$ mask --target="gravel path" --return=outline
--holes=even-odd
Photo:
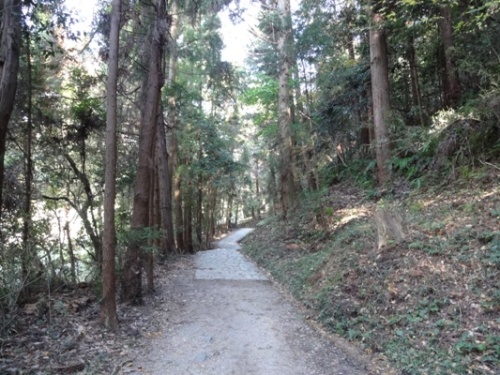
[[[158,315],[162,320],[163,330],[157,337],[149,339],[147,349],[142,351],[124,373],[130,374],[207,375],[340,375],[369,374],[362,363],[352,359],[330,341],[306,324],[298,312],[287,299],[278,292],[263,273],[240,253],[238,243],[252,229],[239,229],[218,243],[218,249],[201,252],[190,258],[186,266],[170,276],[168,288],[169,294],[165,301],[165,313]]]

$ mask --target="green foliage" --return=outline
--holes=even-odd
[[[156,240],[158,240],[165,235],[163,231],[156,228],[150,227],[145,227],[140,229],[132,230],[121,231],[117,232],[117,240],[120,245],[124,247],[128,246],[133,243],[138,244],[143,251],[150,252],[155,252],[159,249],[151,244]]]

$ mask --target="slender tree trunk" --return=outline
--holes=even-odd
[[[454,107],[457,105],[460,98],[460,86],[458,76],[455,67],[453,55],[453,32],[451,14],[451,8],[449,4],[440,5],[440,14],[441,18],[439,24],[439,26],[444,55],[443,79],[444,99],[444,103],[445,107]]]
[[[211,236],[213,225],[212,221],[213,217],[212,212],[212,208],[211,204],[212,202],[213,188],[209,183],[207,187],[206,185],[205,195],[206,199],[205,209],[206,213],[205,228],[205,243],[210,246],[211,240]]]
[[[225,230],[228,231],[231,229],[231,221],[233,205],[234,195],[232,191],[230,191],[228,195],[227,203],[226,218],[226,226]]]
[[[203,247],[202,224],[203,226],[203,176],[201,172],[199,172],[197,182],[197,193],[196,216],[196,232],[197,238],[199,245]]]
[[[211,242],[215,236],[216,232],[217,222],[216,214],[217,200],[217,190],[214,185],[213,188],[213,193],[212,197],[210,214],[211,216],[210,240]]]
[[[116,127],[117,129],[117,99],[119,36],[120,28],[121,0],[113,0],[112,6],[110,40],[110,47],[108,65],[107,98],[106,139],[105,183],[104,206],[104,220],[102,262],[102,296],[100,316],[102,324],[109,328],[116,329],[118,325],[118,321],[116,309],[116,284],[115,263],[116,241],[115,214],[116,186],[117,144]],[[74,259],[74,255],[70,255],[71,259]],[[68,241],[70,241],[69,234],[68,229]],[[72,260],[72,272],[74,266]]]
[[[257,212],[257,218],[260,219],[261,217],[261,212],[260,205],[261,207],[260,192],[260,183],[259,164],[259,160],[257,157],[256,161],[255,172],[255,191],[257,207],[256,206]]]
[[[164,232],[161,253],[164,258],[168,253],[172,253],[176,251],[174,233],[173,217],[172,198],[172,180],[171,171],[169,167],[169,155],[167,150],[165,126],[163,114],[163,109],[160,103],[157,130],[157,157],[159,173],[161,224],[162,229]]]
[[[201,248],[203,245],[202,231],[203,219],[203,174],[201,170],[198,172],[197,181],[197,185],[196,189],[197,191],[196,214],[196,234],[199,245]],[[198,149],[198,156],[197,154],[198,161],[201,161],[203,157],[203,144],[201,140],[201,133],[199,130],[197,135]]]
[[[31,211],[32,201],[33,160],[32,155],[32,137],[33,133],[32,114],[33,110],[32,101],[33,94],[31,54],[31,47],[30,36],[28,32],[26,32],[26,51],[27,67],[28,89],[27,125],[27,130],[25,150],[26,159],[25,166],[25,192],[23,212],[23,229],[22,233],[23,249],[22,262],[23,280],[29,281],[30,266],[31,260],[36,254],[32,254],[31,237],[31,231],[32,215]]]
[[[389,166],[390,154],[390,148],[388,130],[388,123],[390,112],[389,81],[388,76],[388,67],[387,48],[382,16],[374,10],[371,15],[372,23],[370,29],[370,55],[371,65],[372,91],[374,126],[376,141],[376,153],[379,183],[382,185],[386,184],[391,178],[391,174]]]
[[[66,221],[65,226],[66,236],[68,248],[68,254],[70,259],[71,275],[71,281],[73,284],[77,284],[77,283],[76,260],[73,247],[70,230],[70,225],[69,221]],[[63,262],[63,260],[60,261]]]
[[[6,149],[7,129],[14,105],[17,89],[17,78],[19,67],[19,63],[21,36],[21,0],[3,0],[3,9],[0,10],[1,14],[0,45],[0,145],[0,223],[2,218],[3,198],[4,166],[4,162]]]
[[[175,222],[176,226],[175,231],[177,246],[180,252],[185,252],[186,248],[184,241],[184,217],[182,191],[182,179],[181,172],[177,170],[174,180],[174,195],[175,217]]]
[[[193,223],[193,189],[192,182],[188,181],[186,194],[184,215],[184,237],[185,251],[188,253],[194,253],[193,240],[193,231],[192,233]]]
[[[97,224],[93,213],[94,203],[94,198],[95,196],[92,191],[91,184],[85,172],[85,167],[83,166],[81,171],[71,156],[67,152],[63,151],[63,156],[68,162],[71,169],[83,186],[85,194],[85,200],[82,208],[80,209],[76,208],[76,204],[71,203],[79,213],[84,225],[85,230],[90,238],[95,250],[95,261],[100,265],[102,261],[102,245],[101,238],[99,237]]]
[[[284,219],[286,219],[288,210],[296,204],[296,192],[293,173],[292,172],[291,162],[294,158],[292,153],[293,145],[291,130],[290,84],[290,75],[291,63],[290,48],[289,44],[292,27],[290,15],[290,0],[278,0],[277,5],[281,23],[278,35],[277,47],[279,55],[278,123],[280,137],[279,146],[279,151],[280,159],[279,163],[280,179],[281,204]]]
[[[157,168],[153,168],[151,175],[150,188],[149,225],[149,229],[152,231],[153,237],[148,237],[148,249],[143,253],[144,263],[143,262],[146,275],[146,293],[150,294],[150,293],[154,292],[154,247],[157,245],[156,234],[153,232],[159,229],[156,213],[157,209],[157,199],[158,189]],[[155,160],[155,153],[153,148],[152,160]]]
[[[57,218],[58,225],[58,229],[59,237],[58,235],[59,242],[58,240],[59,248],[59,258],[60,263],[59,270],[60,278],[62,278],[64,274],[63,273],[64,267],[65,265],[64,248],[62,239],[66,233],[67,232],[66,225],[68,222],[66,219],[65,226],[61,228],[61,220],[59,216]]]
[[[414,39],[413,35],[409,37],[408,43],[407,56],[409,63],[410,72],[410,76],[412,91],[413,106],[418,109],[420,125],[424,125],[425,122],[423,114],[423,110],[422,99],[419,80],[417,60],[414,44]]]
[[[303,109],[303,120],[309,134],[309,136],[306,142],[305,156],[304,158],[307,171],[307,181],[308,189],[311,193],[319,189],[320,183],[316,168],[314,168],[314,160],[316,159],[315,146],[315,130],[312,122],[311,115],[309,108],[313,108],[312,99],[309,93],[310,91],[308,86],[308,82],[306,76],[306,71],[305,66],[303,60],[301,64],[303,68],[304,79],[305,85],[305,98],[307,105],[308,110]]]
[[[276,216],[278,215],[278,207],[280,207],[281,203],[280,199],[278,195],[278,191],[276,179],[276,171],[274,166],[271,160],[269,160],[270,169],[269,182],[269,189],[272,202],[272,205],[273,215]]]
[[[175,237],[178,251],[182,252],[185,250],[183,228],[184,224],[182,194],[182,177],[178,167],[180,164],[178,149],[177,134],[177,123],[176,98],[174,93],[173,86],[176,80],[177,63],[178,55],[177,46],[178,28],[179,22],[177,1],[172,1],[170,36],[168,46],[169,59],[167,85],[169,93],[167,101],[167,107],[168,111],[167,120],[167,125],[169,129],[167,136],[167,149],[170,154],[169,162],[170,174],[173,179],[173,204],[175,216]]]
[[[142,301],[141,255],[141,243],[137,235],[147,227],[149,220],[149,199],[150,175],[152,168],[151,153],[154,143],[157,124],[157,118],[161,89],[163,85],[163,59],[167,28],[166,15],[166,0],[158,0],[153,3],[156,12],[152,35],[150,60],[147,84],[147,91],[145,105],[141,120],[137,171],[131,223],[131,230],[135,234],[128,247],[125,256],[122,284],[123,299],[127,302],[138,303]]]

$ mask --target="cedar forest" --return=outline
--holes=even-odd
[[[387,208],[397,194],[415,194],[432,188],[452,191],[451,185],[466,181],[493,189],[493,205],[486,210],[493,223],[489,234],[481,237],[485,254],[480,269],[486,280],[498,280],[500,248],[498,185],[500,166],[500,2],[493,0],[301,0],[292,14],[289,0],[261,0],[254,3],[260,10],[253,42],[245,67],[223,61],[220,12],[229,8],[234,23],[245,17],[244,4],[236,0],[101,0],[90,30],[79,31],[72,26],[79,15],[68,12],[63,0],[0,0],[0,342],[14,335],[23,306],[50,300],[57,290],[74,290],[86,284],[100,301],[96,319],[110,331],[119,328],[118,303],[139,304],[154,288],[155,264],[208,248],[216,236],[249,219],[275,218],[274,225],[312,227],[321,242],[335,231],[335,194],[347,186],[357,188],[365,200]],[[493,373],[500,355],[499,322],[500,292],[497,287],[484,293],[492,319],[486,330],[494,333],[482,341],[455,341],[465,358],[483,355],[470,373]],[[377,217],[391,227],[399,227],[383,216],[401,217],[394,206]],[[352,329],[332,328],[351,339],[369,343],[369,336],[351,337]],[[394,362],[411,373],[420,373],[409,364]],[[378,248],[393,246],[400,239],[397,235]]]

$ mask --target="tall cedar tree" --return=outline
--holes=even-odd
[[[278,121],[280,137],[280,164],[279,162],[281,200],[283,215],[286,220],[288,209],[296,202],[296,194],[292,169],[292,162],[293,158],[292,151],[293,145],[291,131],[290,79],[291,63],[291,48],[290,44],[292,31],[292,21],[290,15],[290,0],[278,0],[277,9],[280,20],[279,32],[278,36],[277,45],[279,55],[278,100]]]
[[[381,185],[386,184],[391,179],[391,174],[389,166],[390,154],[390,148],[388,130],[388,123],[390,112],[389,84],[387,47],[382,14],[377,10],[376,1],[371,10],[371,25],[369,34],[370,44],[370,54],[371,76],[372,95],[374,124],[378,175],[378,180]]]
[[[21,0],[4,0],[0,2],[1,21],[0,40],[0,221],[2,217],[2,207],[4,172],[4,163],[6,148],[7,131],[10,118],[13,110],[17,89],[17,78],[19,67],[20,48],[21,36]]]
[[[104,220],[102,266],[102,290],[101,313],[101,320],[104,325],[109,328],[116,329],[118,325],[116,306],[115,253],[116,241],[115,218],[116,177],[117,155],[117,138],[116,134],[117,120],[117,97],[118,63],[121,0],[113,0],[112,6],[110,40],[108,67],[107,94],[106,139],[106,156],[104,208]]]
[[[168,28],[166,6],[166,0],[157,0],[152,2],[155,9],[155,17],[151,34],[148,77],[145,81],[146,87],[146,96],[143,110],[141,117],[138,158],[131,224],[132,235],[125,256],[122,280],[122,296],[124,301],[132,303],[140,303],[142,299],[142,280],[141,247],[144,245],[141,238],[149,223],[150,190],[152,166],[152,154],[157,124],[158,107],[160,102],[161,91],[164,81],[164,66],[163,61],[166,38]]]

